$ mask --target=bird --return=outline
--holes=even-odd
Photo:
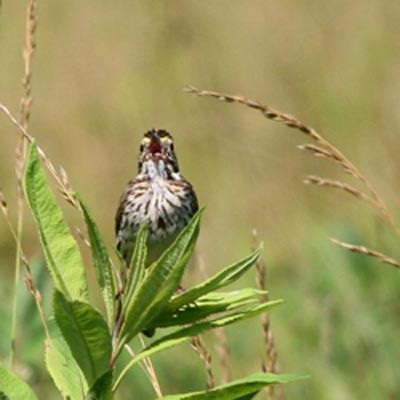
[[[157,260],[161,255],[172,243],[179,233],[183,229],[198,210],[198,201],[193,187],[181,174],[174,147],[174,141],[172,136],[166,129],[151,129],[144,134],[140,144],[137,175],[129,181],[121,196],[115,219],[116,246],[127,266],[129,267],[137,235],[141,226],[147,222],[149,227],[148,238],[148,250],[146,266]]]

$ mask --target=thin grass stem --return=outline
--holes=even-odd
[[[162,391],[154,366],[150,357],[146,357],[143,359],[143,363],[147,372],[153,387],[158,397],[162,397]],[[143,339],[142,335],[138,335],[143,349],[146,347]]]
[[[214,91],[204,90],[199,89],[192,86],[187,86],[184,90],[189,93],[204,97],[211,97],[229,103],[238,103],[259,111],[267,118],[276,122],[282,123],[287,126],[297,130],[317,142],[318,146],[311,144],[300,145],[300,149],[309,151],[316,156],[330,159],[340,166],[345,173],[349,174],[361,183],[370,195],[368,195],[361,191],[343,182],[330,180],[323,178],[312,176],[307,178],[305,182],[319,185],[332,187],[343,190],[361,199],[375,207],[383,219],[392,228],[396,235],[400,236],[400,228],[383,200],[380,196],[375,188],[370,182],[350,160],[337,148],[310,126],[305,124],[296,118],[262,103],[241,96],[225,94]],[[399,263],[395,260],[377,251],[368,249],[363,246],[358,246],[338,241],[334,242],[350,250],[375,257],[386,263],[396,267]]]
[[[36,45],[35,35],[37,24],[37,0],[30,0],[27,11],[26,28],[26,40],[23,54],[24,58],[24,71],[23,84],[24,92],[21,100],[20,111],[20,124],[27,130],[31,113],[32,99],[31,79],[32,73],[31,64]],[[26,161],[27,147],[27,143],[24,136],[20,136],[16,150],[16,165],[17,187],[17,230],[16,234],[18,243],[21,243],[22,239],[24,222],[24,204],[23,181],[23,173]],[[15,356],[16,331],[18,315],[19,286],[21,267],[21,260],[20,247],[17,245],[15,257],[14,290],[12,305],[11,330],[11,342],[9,360],[10,367],[13,367]]]
[[[28,289],[34,297],[35,302],[37,306],[46,337],[48,339],[50,339],[49,326],[48,328],[47,319],[44,310],[42,306],[42,297],[39,291],[36,286],[30,265],[26,256],[22,248],[21,242],[18,239],[17,233],[13,226],[8,214],[7,202],[6,201],[3,193],[0,190],[0,208],[4,216],[6,223],[18,249],[21,257],[21,261],[25,268],[27,276],[24,281]]]
[[[189,93],[204,97],[212,97],[228,103],[236,103],[241,104],[259,111],[267,118],[276,122],[282,123],[287,126],[295,129],[310,137],[327,150],[325,156],[330,153],[332,159],[336,161],[345,171],[364,184],[366,188],[370,193],[375,203],[376,208],[382,216],[394,230],[396,234],[400,236],[400,228],[395,221],[393,216],[380,196],[375,188],[369,181],[349,159],[338,149],[311,127],[292,116],[284,113],[268,105],[266,105],[254,100],[248,99],[242,96],[232,95],[206,90],[202,90],[192,86],[187,86],[184,90]],[[316,149],[308,149],[312,151]]]

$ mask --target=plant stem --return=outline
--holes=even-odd
[[[21,255],[20,246],[21,245],[17,245],[16,253],[15,266],[14,287],[13,300],[12,311],[11,334],[11,342],[9,358],[9,363],[11,369],[14,366],[15,352],[16,330],[18,309],[18,290],[20,278],[21,262]],[[19,214],[16,238],[19,244],[21,243],[22,232],[23,226],[23,213]]]

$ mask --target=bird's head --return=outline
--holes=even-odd
[[[144,134],[140,144],[139,165],[139,172],[143,172],[142,170],[150,164],[162,168],[167,168],[171,170],[171,172],[179,172],[178,162],[175,153],[172,135],[167,131],[163,129],[152,129]]]

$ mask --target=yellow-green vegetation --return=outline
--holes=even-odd
[[[395,2],[368,1],[314,1],[248,2],[216,1],[106,2],[67,0],[38,3],[37,47],[31,64],[33,105],[28,129],[55,165],[63,166],[74,189],[82,194],[108,245],[114,244],[114,216],[121,190],[136,171],[137,146],[143,133],[150,128],[164,127],[173,133],[183,170],[195,187],[201,204],[207,205],[195,257],[183,279],[189,287],[250,252],[252,228],[264,243],[264,257],[267,267],[266,286],[272,299],[285,299],[285,304],[271,311],[270,320],[282,372],[302,372],[313,378],[285,386],[286,397],[323,400],[395,398],[399,397],[397,362],[400,357],[398,299],[400,271],[364,255],[351,253],[329,241],[332,236],[346,242],[367,246],[399,260],[399,238],[374,208],[343,191],[302,184],[305,175],[312,174],[362,187],[330,162],[301,153],[295,146],[308,142],[307,138],[246,108],[189,95],[182,90],[186,84],[233,94],[242,94],[296,115],[344,152],[371,182],[396,219],[399,188],[399,140],[400,122],[398,115],[400,80],[399,76],[398,25],[400,9]],[[16,116],[24,90],[20,84],[25,69],[21,54],[25,46],[27,1],[3,1],[0,15],[0,102],[7,105]],[[56,398],[56,390],[45,370],[43,351],[44,334],[34,302],[21,279],[15,353],[15,369],[42,398]],[[152,358],[164,393],[204,389],[203,363],[188,347],[181,346]],[[233,379],[259,371],[264,348],[259,320],[255,319],[227,329]],[[15,246],[6,222],[0,217],[0,347],[0,359],[7,361],[11,323]],[[17,207],[15,168],[16,129],[0,114],[0,183],[13,222]],[[23,235],[24,250],[31,263],[45,311],[51,309],[51,281],[41,259],[34,220],[25,212]],[[138,399],[153,398],[155,393],[141,368],[128,373],[129,384],[122,383],[120,399],[129,398],[133,386]],[[218,382],[222,373],[214,334],[205,335]],[[77,211],[58,198],[71,226],[85,227]],[[96,281],[93,269],[87,272],[91,294]],[[250,272],[242,280],[251,287],[255,278]],[[90,250],[82,248],[89,261]]]

